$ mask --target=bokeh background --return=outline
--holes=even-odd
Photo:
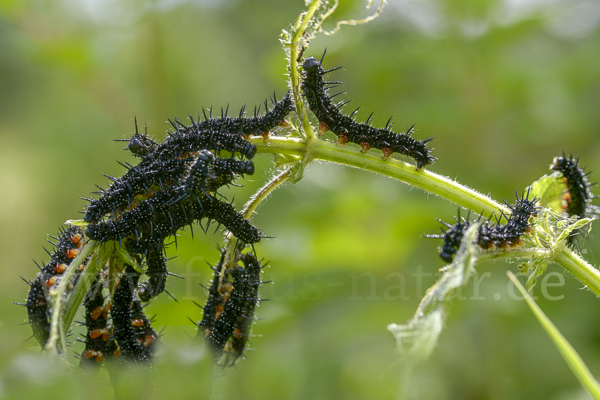
[[[135,118],[148,124],[149,133],[162,140],[167,132],[166,117],[178,116],[182,120],[208,106],[254,107],[275,91],[280,97],[286,90],[284,53],[277,39],[282,29],[290,26],[304,6],[301,0],[58,0],[0,1],[0,253],[2,257],[0,288],[0,398],[111,398],[112,390],[104,373],[93,382],[51,366],[30,339],[24,308],[10,303],[24,300],[28,289],[18,276],[32,279],[37,271],[30,259],[47,260],[41,245],[67,219],[77,218],[83,207],[79,196],[88,196],[95,184],[108,185],[102,173],[119,176],[124,171],[114,160],[134,162],[116,139],[132,135]],[[256,251],[272,265],[264,273],[263,297],[272,299],[260,305],[252,348],[243,362],[214,378],[214,399],[393,399],[402,397],[418,399],[571,399],[588,398],[524,303],[511,297],[505,270],[516,271],[517,264],[493,263],[481,265],[479,283],[469,285],[452,305],[438,345],[430,359],[413,371],[410,388],[403,386],[394,339],[385,326],[408,321],[442,263],[437,254],[438,241],[420,237],[440,230],[436,217],[451,221],[458,207],[401,183],[364,172],[329,164],[311,165],[299,183],[281,188],[259,210],[253,221],[275,239],[261,241]],[[382,126],[392,114],[398,132],[416,123],[416,138],[434,137],[434,154],[440,159],[429,168],[499,199],[513,200],[515,187],[520,191],[547,171],[552,158],[564,151],[579,156],[589,170],[600,171],[600,3],[595,0],[390,0],[382,17],[367,25],[343,28],[337,36],[315,38],[306,54],[318,56],[327,48],[326,67],[345,66],[334,75],[345,82],[346,98],[363,107],[359,120],[375,109],[374,123]],[[207,380],[200,357],[188,347],[195,330],[187,318],[200,319],[201,311],[191,301],[204,302],[205,294],[197,282],[209,283],[210,271],[204,262],[217,262],[220,235],[184,235],[170,252],[170,270],[188,278],[183,282],[171,277],[168,287],[180,303],[162,295],[147,308],[164,334],[165,352],[156,369],[156,398],[196,398]],[[565,284],[534,291],[542,307],[582,356],[594,374],[600,377],[600,316],[598,299],[555,265],[547,282]],[[232,194],[240,206],[272,173],[272,156],[258,155],[257,173]],[[366,17],[365,1],[343,1],[336,18]],[[580,243],[589,262],[600,265],[600,243],[594,232]]]

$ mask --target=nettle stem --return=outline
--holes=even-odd
[[[511,210],[505,205],[497,202],[487,196],[446,177],[427,170],[419,170],[413,165],[391,158],[383,160],[378,152],[363,153],[359,147],[343,146],[318,139],[305,139],[285,137],[271,137],[266,143],[261,135],[249,139],[257,148],[257,153],[268,153],[278,155],[292,155],[302,157],[302,167],[315,160],[326,161],[361,169],[389,177],[439,196],[467,209],[487,217],[493,214],[510,214]],[[572,274],[597,295],[600,296],[600,272],[594,267],[566,246],[559,249],[535,248],[525,248],[508,251],[499,251],[482,255],[479,261],[501,258],[522,259],[544,258],[560,265]],[[257,196],[264,188],[254,197],[253,208],[267,196]],[[274,181],[280,182],[276,178],[264,187],[266,188]]]
[[[285,155],[294,155],[299,156],[310,161],[317,160],[332,162],[361,169],[383,175],[406,183],[432,193],[485,216],[502,213],[509,214],[511,210],[505,205],[497,202],[490,198],[447,177],[423,169],[419,170],[413,165],[391,158],[383,160],[380,153],[374,152],[362,153],[360,148],[351,146],[343,146],[318,139],[307,141],[297,138],[272,137],[265,143],[262,136],[250,137],[250,142],[257,146],[257,152]]]

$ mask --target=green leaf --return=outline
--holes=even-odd
[[[573,232],[584,227],[594,221],[590,218],[577,219],[575,218],[570,218],[559,222],[557,225],[559,227],[565,227],[557,238],[556,237],[555,243],[566,240],[570,235]]]
[[[543,207],[548,207],[559,213],[563,213],[562,204],[563,199],[562,197],[565,190],[564,184],[563,184],[561,179],[562,175],[560,172],[555,172],[551,174],[543,176],[529,186],[525,191],[529,191],[530,198],[536,197],[539,198],[539,205]]]
[[[539,258],[532,261],[531,266],[533,269],[532,273],[529,276],[526,285],[527,290],[530,292],[537,282],[538,278],[544,273],[547,267],[547,260]]]
[[[67,220],[64,224],[86,228],[88,225],[89,224],[82,219],[78,219],[76,220]]]
[[[476,245],[475,240],[479,227],[479,223],[473,223],[465,233],[454,261],[442,270],[443,275],[427,292],[418,307],[413,318],[406,324],[400,325],[393,323],[386,328],[396,337],[398,351],[411,362],[423,361],[428,358],[437,343],[440,334],[442,330],[446,304],[452,297],[456,289],[466,284],[472,275],[480,248]]]

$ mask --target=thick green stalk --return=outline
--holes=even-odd
[[[265,143],[262,137],[254,137],[249,140],[256,145],[258,153],[268,153],[300,156],[306,161],[318,160],[327,161],[358,168],[390,177],[444,198],[462,207],[487,216],[502,213],[509,214],[510,210],[504,205],[496,202],[490,198],[449,178],[424,169],[420,170],[413,165],[391,158],[383,160],[378,152],[372,151],[363,154],[358,147],[350,146],[341,146],[337,144],[316,139],[307,141],[296,138],[273,137]],[[570,272],[595,293],[600,297],[600,272],[568,248],[565,247],[558,252],[550,251],[546,249],[518,249],[508,252],[495,252],[488,255],[482,255],[481,260],[496,258],[537,258],[541,257],[557,263]]]
[[[566,247],[564,247],[561,252],[557,253],[554,261],[573,274],[578,279],[598,296],[600,296],[600,271],[599,271],[570,249]]]
[[[430,192],[466,208],[488,216],[494,213],[511,213],[507,207],[476,191],[448,178],[423,169],[419,170],[413,165],[391,158],[383,160],[380,153],[374,151],[362,153],[359,147],[343,146],[334,143],[318,140],[310,141],[310,147],[301,139],[294,138],[272,137],[266,144],[261,137],[253,137],[249,140],[256,145],[258,153],[267,153],[293,155],[297,155],[309,160],[317,159],[354,167],[384,175]]]

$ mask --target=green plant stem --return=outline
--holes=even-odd
[[[480,262],[497,259],[535,259],[544,258],[561,266],[572,274],[600,298],[600,273],[597,269],[567,247],[565,247],[558,251],[552,251],[547,249],[533,248],[516,249],[508,251],[485,252],[480,255],[479,260]]]
[[[262,201],[264,201],[268,196],[271,193],[282,184],[286,182],[291,177],[292,168],[287,168],[264,185],[259,191],[255,193],[245,205],[242,211],[244,218],[249,219],[255,211]],[[227,237],[228,243],[227,245],[226,256],[220,273],[221,279],[224,279],[226,270],[229,266],[236,247],[239,245],[234,235],[229,233]]]
[[[297,138],[272,137],[265,143],[262,136],[249,138],[251,142],[256,145],[258,153],[267,153],[302,156],[305,161],[319,160],[327,161],[358,168],[387,176],[424,190],[453,202],[458,205],[486,216],[502,213],[509,214],[510,210],[504,205],[494,201],[490,198],[447,177],[442,176],[428,170],[419,170],[413,165],[391,158],[383,160],[378,152],[372,151],[363,154],[358,147],[348,146],[343,146],[317,139],[309,141]],[[518,249],[507,252],[496,252],[482,255],[480,261],[487,259],[510,258],[521,258],[542,257],[557,263],[570,272],[595,293],[600,297],[600,272],[566,247],[558,253],[552,252],[545,249]]]
[[[306,12],[301,14],[294,27],[294,33],[289,44],[290,48],[289,69],[293,94],[295,102],[297,115],[301,116],[302,124],[305,136],[309,140],[315,139],[315,135],[309,121],[307,113],[304,110],[304,105],[300,93],[300,83],[298,65],[298,60],[300,53],[300,49],[305,43],[304,37],[307,29],[315,13],[321,5],[321,0],[314,0],[309,6]]]
[[[512,272],[508,271],[507,273],[512,282],[513,282],[524,298],[534,314],[553,342],[555,346],[573,373],[580,383],[595,400],[600,400],[600,386],[598,382],[591,373],[579,355],[551,321],[543,312],[531,297],[527,291],[516,278]]]
[[[277,188],[282,184],[287,181],[290,176],[291,170],[292,169],[288,168],[277,175],[266,184],[257,192],[255,193],[245,205],[242,211],[246,219],[250,218],[261,202],[265,200],[271,192]]]
[[[66,344],[64,334],[65,333],[58,329],[61,324],[61,315],[62,303],[65,296],[68,285],[77,270],[93,249],[95,245],[95,241],[89,241],[83,248],[75,258],[71,262],[62,276],[58,286],[50,291],[53,306],[53,310],[51,318],[51,324],[48,342],[46,343],[45,350],[53,354],[57,354],[57,342],[60,337],[61,340],[61,352],[63,355]],[[65,325],[70,328],[70,323]]]
[[[556,256],[554,260],[556,262],[571,273],[578,279],[598,296],[600,296],[600,271],[599,271],[570,249],[565,246]]]
[[[472,189],[462,185],[451,179],[423,169],[419,170],[413,165],[391,158],[383,160],[380,153],[373,151],[366,153],[362,153],[359,147],[345,146],[321,140],[310,141],[308,146],[302,139],[294,138],[273,137],[265,144],[262,136],[249,138],[251,142],[256,145],[258,153],[266,153],[296,155],[301,156],[307,161],[318,160],[327,161],[358,168],[390,177],[419,188],[453,202],[460,206],[488,216],[502,212],[506,214],[510,213],[509,208]]]

